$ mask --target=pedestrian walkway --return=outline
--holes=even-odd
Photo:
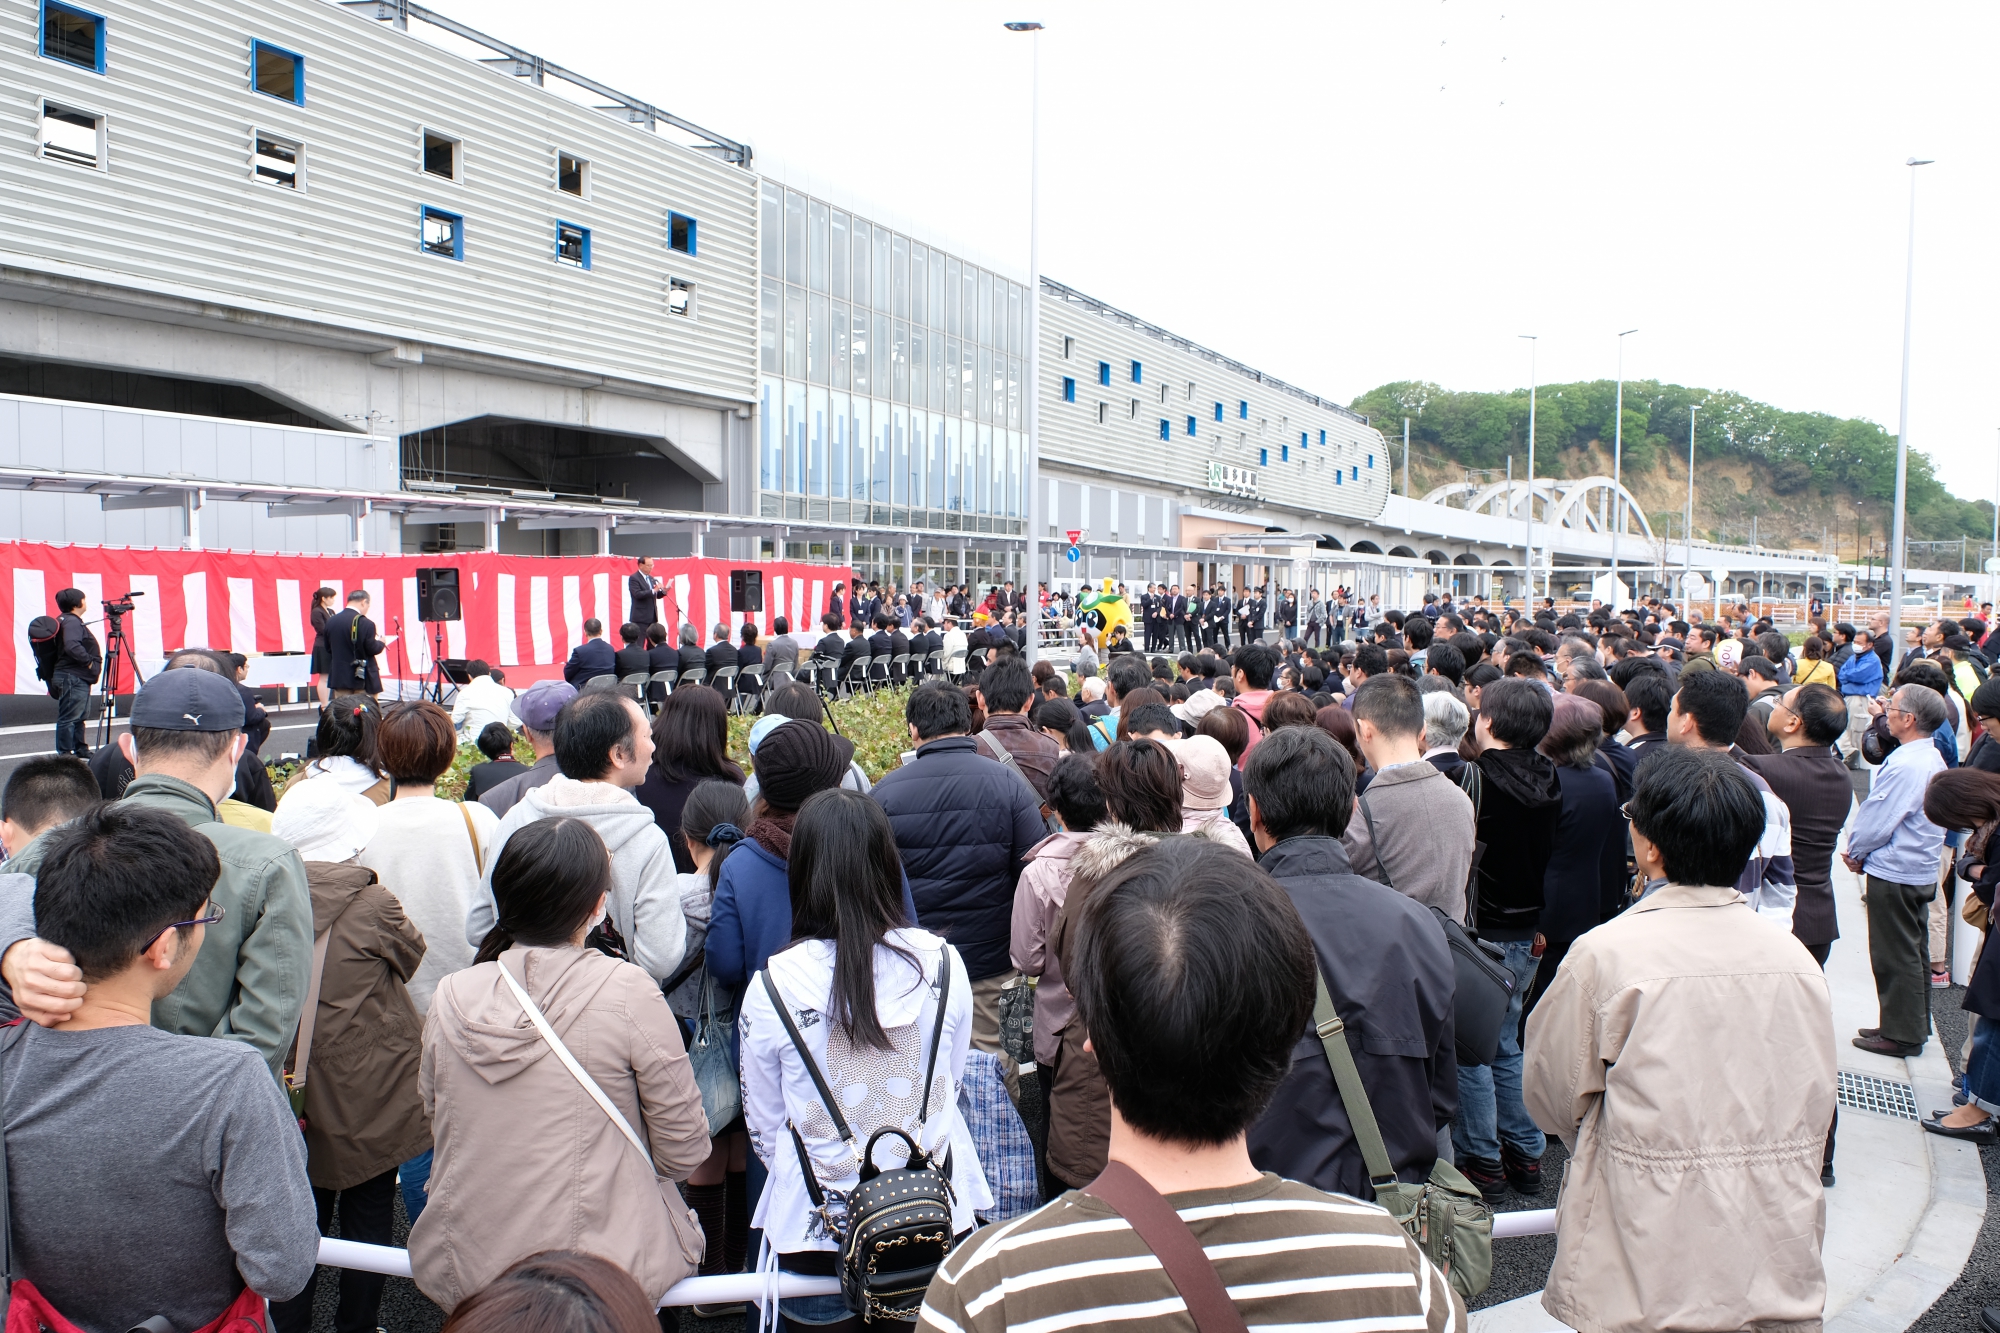
[[[1850,1043],[1858,1028],[1877,1023],[1875,990],[1868,955],[1867,924],[1860,879],[1836,859],[1833,870],[1841,939],[1834,945],[1827,967],[1841,1080],[1835,1187],[1827,1192],[1827,1221],[1823,1252],[1827,1281],[1826,1321],[1830,1333],[1899,1333],[1922,1315],[1962,1271],[1978,1234],[1986,1206],[1984,1176],[1976,1147],[1923,1133],[1919,1119],[1952,1104],[1951,1070],[1941,1043],[1933,1037],[1919,1056],[1905,1060],[1864,1052]],[[1553,1333],[1566,1327],[1542,1310],[1539,1292],[1472,1314],[1474,1333]]]

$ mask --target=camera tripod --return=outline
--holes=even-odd
[[[449,677],[444,665],[445,639],[445,621],[430,622],[433,642],[431,657],[431,667],[420,686],[419,698],[426,698],[442,707],[445,703],[446,682],[450,682],[454,697],[457,690],[457,682]]]
[[[813,687],[821,702],[831,728],[836,735],[842,734],[835,715],[834,705],[838,695],[839,683],[837,679],[830,688],[826,682],[826,669],[837,666],[836,660],[816,653],[808,659],[807,667]]]
[[[143,685],[145,680],[123,625],[123,616],[136,609],[129,595],[121,601],[105,604],[103,622],[106,637],[101,680],[102,703],[100,718],[98,746],[110,744],[110,729],[115,711],[116,690],[121,662],[129,662],[134,674],[134,694]]]

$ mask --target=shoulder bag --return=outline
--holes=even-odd
[[[1455,968],[1455,988],[1453,1010],[1456,1057],[1461,1066],[1490,1065],[1495,1057],[1515,984],[1514,974],[1505,964],[1505,953],[1498,945],[1483,941],[1443,911],[1433,906],[1429,907],[1445,935]],[[1357,799],[1385,885],[1394,889],[1393,878],[1381,858],[1381,846],[1365,793]]]
[[[283,1081],[290,1104],[301,1131],[306,1131],[306,1089],[317,1008],[322,988],[331,932],[331,925],[315,939],[311,976],[304,1001],[296,1037],[292,1068],[284,1074]]]
[[[1421,1184],[1401,1183],[1394,1169],[1326,984],[1316,965],[1315,1030],[1319,1036],[1379,1205],[1390,1213],[1463,1298],[1481,1294],[1491,1281],[1493,1211],[1479,1191],[1446,1158],[1437,1158],[1427,1181]]]
[[[1155,1257],[1179,1294],[1198,1333],[1247,1333],[1247,1325],[1200,1243],[1172,1205],[1131,1167],[1110,1159],[1101,1174],[1082,1191],[1105,1202],[1124,1218]]]
[[[925,1153],[920,1142],[927,1119],[952,970],[949,949],[941,950],[937,1008],[926,1066],[916,1139],[893,1125],[878,1128],[861,1148],[767,969],[761,975],[764,988],[839,1135],[859,1160],[858,1185],[845,1195],[821,1186],[797,1125],[787,1122],[814,1212],[839,1243],[838,1266],[844,1303],[865,1321],[912,1319],[935,1273],[954,1246],[948,1151],[942,1163]],[[902,1139],[909,1149],[906,1167],[881,1171],[873,1162],[874,1147],[885,1135]]]

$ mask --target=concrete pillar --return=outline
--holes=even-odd
[[[506,510],[496,508],[485,512],[486,536],[484,548],[487,553],[498,553],[498,529],[505,519]]]
[[[186,550],[199,551],[203,549],[200,518],[205,502],[205,490],[191,490],[183,493],[183,508]]]

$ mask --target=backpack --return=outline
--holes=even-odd
[[[860,1148],[836,1098],[803,1040],[784,1000],[767,970],[762,975],[763,986],[838,1133],[860,1160],[857,1186],[845,1195],[821,1187],[797,1126],[788,1124],[813,1210],[838,1242],[838,1266],[842,1295],[849,1310],[866,1321],[913,1319],[937,1270],[954,1246],[948,1150],[942,1164],[931,1158],[909,1134],[892,1126],[879,1127]],[[952,974],[949,949],[942,950],[937,1009],[925,1071],[918,1126],[919,1139],[926,1121]],[[910,1151],[904,1168],[883,1170],[873,1164],[874,1146],[886,1135],[902,1139]],[[877,1270],[887,1260],[895,1267]]]
[[[33,618],[28,624],[27,631],[35,664],[35,677],[49,686],[50,695],[54,695],[53,680],[55,665],[61,653],[61,622],[57,617],[42,615]]]

